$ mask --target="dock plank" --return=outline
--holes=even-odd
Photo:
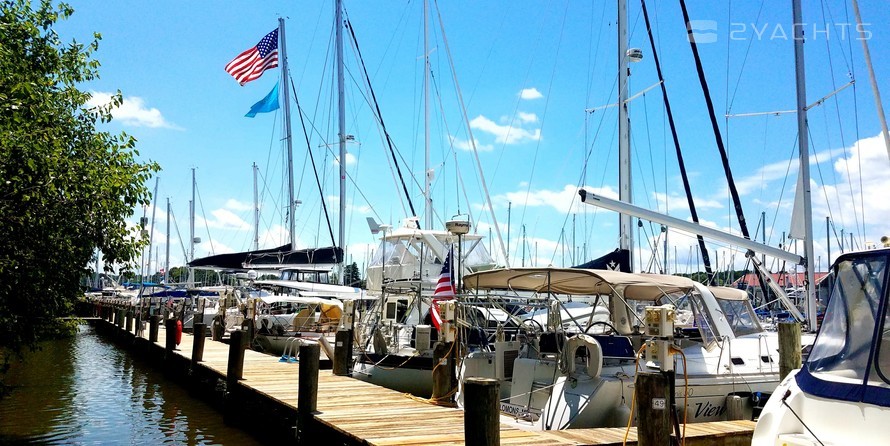
[[[464,445],[463,410],[439,406],[418,398],[356,379],[335,375],[329,370],[319,370],[317,412],[313,415],[316,421],[360,444],[385,446],[400,445]],[[296,410],[299,384],[299,363],[279,362],[280,358],[246,349],[244,356],[244,365],[240,385],[248,391],[256,393]],[[637,443],[635,428],[574,429],[559,431],[536,431],[501,422],[500,435],[502,445],[622,445],[626,434],[629,446]],[[733,443],[723,443],[722,439],[739,437],[749,442],[755,424],[750,421],[728,421],[723,422],[692,424],[686,426],[687,444],[745,444],[744,440]],[[229,345],[207,338],[200,366],[224,380],[227,374]],[[190,360],[192,355],[193,337],[185,332],[174,354]],[[160,348],[164,347],[165,332],[161,325],[157,344]]]

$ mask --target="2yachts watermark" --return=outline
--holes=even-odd
[[[797,24],[781,23],[750,23],[736,22],[730,23],[728,29],[721,28],[716,20],[690,20],[688,24],[689,39],[694,39],[695,43],[701,44],[718,42],[721,33],[727,33],[729,41],[762,40],[793,40],[795,27],[802,27],[805,40],[870,40],[873,35],[870,23],[801,23]]]

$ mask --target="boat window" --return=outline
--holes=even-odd
[[[461,246],[462,266],[467,269],[474,270],[484,267],[490,267],[495,264],[483,242],[482,244],[480,239],[475,240],[463,240]]]
[[[419,239],[418,239],[408,246],[408,252],[416,259],[421,259],[420,262],[424,265],[429,265],[436,264],[441,265],[444,260],[441,260],[436,257],[435,252]],[[403,263],[406,263],[403,259]]]
[[[748,300],[730,300],[717,298],[717,302],[725,316],[735,335],[735,337],[762,332],[762,329]]]
[[[713,329],[713,322],[710,314],[707,310],[701,296],[697,294],[693,294],[688,300],[693,303],[692,307],[694,315],[694,325],[699,331],[702,337],[703,344],[709,349],[716,341],[716,336]]]
[[[388,299],[386,303],[384,319],[395,321],[395,322],[402,321],[408,310],[408,303],[407,299]]]
[[[808,359],[807,366],[810,373],[822,373],[859,381],[864,380],[871,351],[878,307],[882,295],[887,259],[883,257],[868,256],[843,261],[837,265],[836,276],[822,326]],[[878,369],[882,361],[888,362],[878,354]],[[890,373],[890,364],[883,370]],[[869,378],[878,380],[877,375]]]
[[[886,306],[883,323],[881,329],[881,334],[878,341],[879,343],[875,360],[875,364],[879,377],[885,382],[890,383],[890,305]]]
[[[379,244],[369,265],[370,266],[380,266],[385,263],[389,265],[400,263],[403,256],[407,253],[407,249],[403,241],[397,240],[384,240]]]
[[[645,308],[648,306],[673,305],[675,308],[675,318],[674,325],[677,327],[692,327],[694,324],[694,315],[691,302],[690,304],[689,296],[683,293],[670,293],[662,296],[658,299],[654,301],[650,300],[643,300],[627,299],[628,304],[638,316],[638,321],[645,320]]]

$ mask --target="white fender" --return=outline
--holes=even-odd
[[[566,340],[565,349],[566,369],[569,374],[575,373],[575,360],[578,347],[586,347],[588,352],[587,361],[587,374],[593,378],[598,378],[601,373],[603,362],[602,348],[598,342],[591,336],[584,334],[578,334]]]

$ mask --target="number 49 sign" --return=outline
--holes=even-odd
[[[664,410],[666,407],[666,399],[664,398],[653,398],[652,401],[652,408],[656,410]]]

